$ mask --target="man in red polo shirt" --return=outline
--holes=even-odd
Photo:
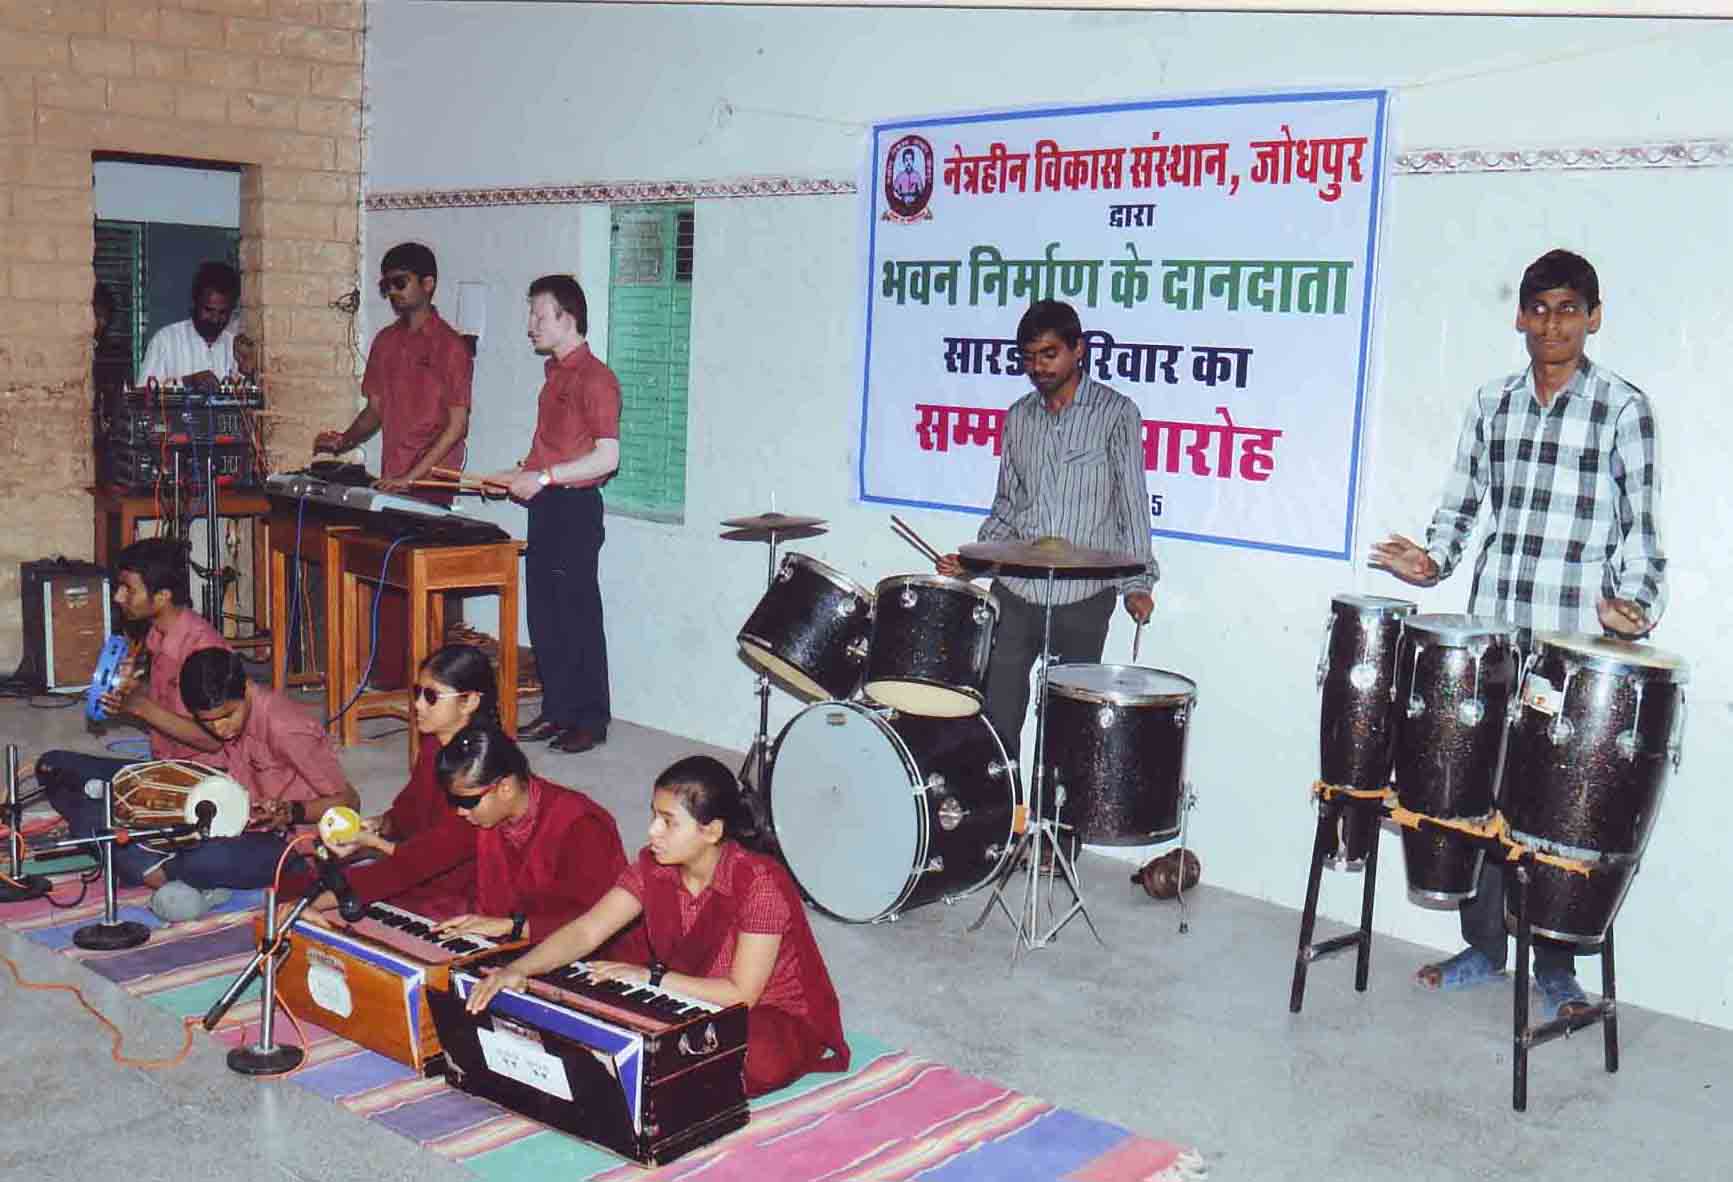
[[[538,406],[537,424],[529,453],[518,467],[486,478],[509,488],[511,496],[527,505],[526,601],[529,631],[543,685],[542,715],[519,732],[520,741],[549,740],[556,751],[583,752],[604,741],[611,716],[602,600],[598,580],[599,554],[604,538],[601,484],[619,467],[620,386],[617,377],[587,346],[587,303],[580,285],[569,275],[547,275],[529,285],[528,335],[536,352],[548,355]]]
[[[397,319],[374,337],[362,383],[366,404],[345,431],[322,431],[315,439],[314,452],[342,453],[381,433],[380,477],[375,486],[383,491],[409,494],[450,506],[451,495],[410,488],[413,482],[427,477],[435,466],[461,470],[465,463],[474,364],[465,340],[440,316],[432,301],[437,287],[437,264],[433,252],[421,243],[409,242],[392,247],[382,259],[379,291],[390,303]],[[381,688],[402,685],[406,679],[407,603],[402,593],[388,590],[381,596],[378,643],[370,680]]]
[[[128,714],[148,728],[152,759],[188,759],[220,768],[225,763],[220,744],[196,722],[182,700],[178,684],[182,664],[189,654],[205,647],[229,648],[221,634],[190,606],[187,551],[183,542],[164,538],[139,540],[124,548],[116,558],[114,602],[129,623],[150,622],[143,646],[149,655],[148,672],[129,664],[102,704],[111,715]]]

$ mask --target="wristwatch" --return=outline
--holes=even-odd
[[[551,474],[551,470],[544,469],[539,475],[538,480],[538,484],[542,487],[548,487],[554,483]]]
[[[527,915],[521,911],[511,913],[512,926],[508,938],[513,941],[521,940],[527,923]]]
[[[668,967],[660,961],[652,963],[649,968],[648,984],[652,987],[659,987]]]

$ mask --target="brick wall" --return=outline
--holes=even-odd
[[[356,284],[364,0],[0,0],[0,517],[0,673],[10,672],[21,651],[17,563],[45,555],[91,556],[93,541],[88,485],[93,476],[89,434],[92,153],[106,151],[195,158],[244,165],[241,214],[244,329],[260,341],[274,420],[273,452],[305,456],[314,431],[353,413],[355,385],[347,322],[328,305]]]

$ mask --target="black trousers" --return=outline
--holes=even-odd
[[[603,732],[611,719],[607,657],[602,602],[598,579],[599,554],[604,541],[603,502],[599,489],[546,488],[529,502],[526,563],[526,602],[529,633],[543,687],[542,716],[559,725]]]
[[[1017,758],[1030,695],[1030,672],[1041,651],[1046,609],[1011,592],[996,580],[991,587],[1000,608],[987,675],[985,711],[1013,760]],[[1109,588],[1082,602],[1053,607],[1051,641],[1053,663],[1099,662],[1103,649],[1111,614],[1119,593]]]
[[[1504,915],[1505,877],[1490,854],[1483,864],[1477,883],[1477,894],[1459,904],[1461,933],[1466,942],[1480,951],[1495,965],[1503,966],[1507,960],[1509,941]],[[1533,942],[1533,961],[1537,971],[1575,973],[1575,946],[1536,935]]]

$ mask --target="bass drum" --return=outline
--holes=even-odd
[[[775,741],[769,786],[772,823],[784,858],[799,885],[818,907],[841,920],[860,923],[893,919],[902,911],[941,899],[953,902],[997,878],[1010,852],[1018,790],[1017,771],[985,716],[948,719],[903,715],[854,702],[828,701],[809,706],[788,723]]]

